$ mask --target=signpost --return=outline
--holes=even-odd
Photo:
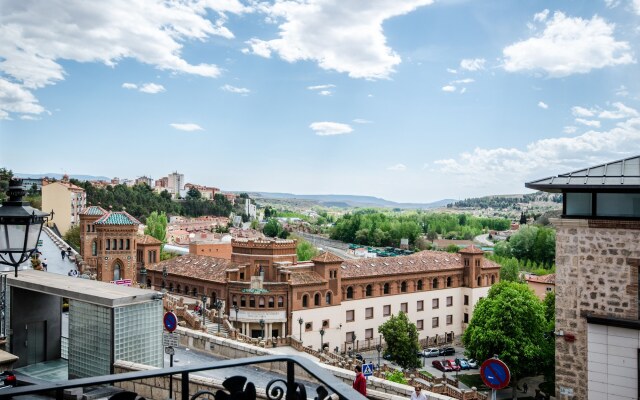
[[[165,353],[169,355],[170,359],[170,368],[174,367],[173,366],[173,360],[175,352],[174,346],[177,346],[178,338],[177,334],[172,333],[176,330],[178,324],[177,317],[174,312],[166,312],[163,317],[163,325],[167,332],[163,332],[163,344],[165,347]],[[172,375],[169,375],[169,382],[170,386],[169,389],[169,398],[172,399]]]
[[[497,357],[495,358],[489,359],[483,362],[480,369],[480,374],[483,381],[486,385],[492,389],[492,400],[495,400],[497,395],[497,391],[508,386],[510,381],[510,373],[509,369],[505,363],[501,361]]]
[[[374,367],[373,363],[368,363],[370,364],[362,364],[362,372],[364,376],[368,378],[368,377],[373,375]]]

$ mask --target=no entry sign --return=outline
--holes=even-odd
[[[164,315],[163,319],[163,323],[165,328],[168,332],[174,332],[177,327],[177,319],[176,315],[172,312],[166,312]]]
[[[510,381],[510,372],[506,364],[498,359],[488,359],[481,365],[480,374],[483,381],[490,388],[497,390],[507,387]]]

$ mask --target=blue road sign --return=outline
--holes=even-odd
[[[166,312],[163,318],[163,322],[164,326],[167,331],[172,332],[177,328],[177,319],[176,315],[172,312]]]
[[[363,364],[362,367],[362,371],[364,376],[366,377],[371,376],[373,375],[374,367],[373,363],[368,363],[370,364]]]
[[[510,379],[510,372],[506,364],[498,359],[488,359],[481,365],[480,374],[483,381],[490,388],[497,390],[502,389],[508,386]]]

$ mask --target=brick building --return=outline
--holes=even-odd
[[[409,256],[345,261],[330,253],[324,253],[307,262],[297,263],[296,241],[277,239],[233,239],[231,260],[189,254],[151,266],[148,273],[152,285],[157,289],[164,287],[172,292],[195,297],[205,294],[211,299],[222,299],[225,303],[224,309],[231,323],[237,326],[244,334],[255,337],[263,335],[260,320],[264,322],[265,335],[269,337],[291,335],[301,338],[305,344],[318,348],[322,342],[329,348],[348,346],[354,335],[361,340],[377,340],[377,327],[391,315],[403,311],[417,324],[420,339],[438,336],[442,338],[460,334],[470,321],[473,308],[479,299],[487,295],[489,287],[499,280],[499,266],[483,257],[483,252],[472,246],[455,254],[431,251],[425,251]],[[163,268],[169,276],[163,278]]]
[[[562,218],[551,220],[556,228],[556,392],[558,398],[593,399],[612,398],[630,400],[639,398],[640,318],[638,285],[640,280],[638,269],[640,262],[640,156],[625,159],[527,183],[527,188],[563,194]]]

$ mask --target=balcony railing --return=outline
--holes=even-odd
[[[270,400],[291,400],[308,399],[304,384],[296,382],[295,369],[296,365],[319,382],[314,399],[323,400],[334,394],[341,400],[358,400],[366,398],[310,360],[299,356],[283,356],[265,356],[219,361],[192,366],[155,369],[64,381],[5,389],[1,394],[2,399],[17,396],[38,394],[51,396],[57,399],[63,400],[65,390],[114,384],[118,383],[124,387],[143,387],[142,381],[152,385],[158,385],[159,380],[154,378],[169,377],[170,381],[177,375],[178,386],[174,389],[175,384],[169,384],[170,389],[169,397],[185,400],[204,399],[214,395],[216,399],[256,399],[258,395],[255,385],[247,377],[235,376],[226,379],[220,389],[204,388],[190,384],[190,378],[195,372],[223,369],[241,366],[286,362],[286,379],[276,378],[267,383],[265,391],[259,390],[261,397]],[[137,394],[133,392],[121,393],[112,397],[120,399],[136,398]],[[136,381],[135,385],[125,383]],[[195,392],[190,394],[190,389]]]

